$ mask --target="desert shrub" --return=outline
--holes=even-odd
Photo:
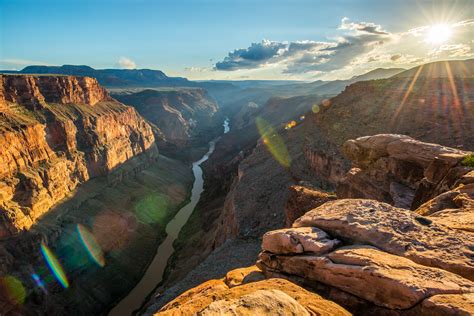
[[[474,154],[470,154],[466,156],[465,156],[461,162],[462,165],[465,166],[474,168]]]

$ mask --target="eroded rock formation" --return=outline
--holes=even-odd
[[[459,150],[435,144],[421,142],[404,135],[381,134],[379,135],[363,137],[347,141],[343,146],[344,153],[353,163],[353,167],[342,181],[338,184],[337,193],[340,198],[370,198],[389,203],[401,207],[414,209],[430,199],[457,186],[464,175],[469,172],[470,168],[462,164],[462,160],[469,152]]]
[[[0,119],[0,146],[2,150],[0,154],[0,209],[2,214],[0,237],[5,238],[11,236],[31,227],[35,220],[82,183],[93,177],[106,175],[131,158],[136,157],[146,163],[156,158],[157,151],[152,130],[133,108],[124,105],[109,97],[106,91],[98,85],[96,80],[88,77],[52,76],[2,75],[0,78],[1,102],[3,106]]]

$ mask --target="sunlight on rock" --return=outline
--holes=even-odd
[[[77,226],[77,230],[79,238],[89,255],[94,261],[96,263],[101,267],[105,267],[105,260],[103,252],[100,246],[96,240],[94,236],[84,225],[78,224]]]
[[[2,300],[8,304],[17,305],[21,305],[24,303],[26,296],[26,291],[21,281],[17,279],[17,278],[13,276],[8,275],[6,276],[0,277],[0,306],[2,305],[1,302]]]
[[[259,133],[263,139],[263,142],[272,155],[278,162],[281,165],[285,167],[290,167],[290,159],[288,151],[280,135],[274,130],[272,126],[267,123],[266,121],[259,117],[256,118],[256,123]]]
[[[60,284],[61,284],[63,288],[67,288],[69,287],[69,283],[66,275],[59,261],[51,250],[43,243],[41,245],[41,251],[46,262],[52,273]]]

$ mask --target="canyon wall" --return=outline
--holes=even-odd
[[[179,152],[194,146],[205,145],[211,140],[221,134],[223,118],[218,106],[211,96],[203,89],[195,89],[177,88],[172,90],[168,89],[164,90],[160,90],[148,89],[137,92],[123,91],[112,95],[122,102],[134,106],[136,110],[159,130],[156,134],[158,147],[165,153],[175,155]]]
[[[78,185],[93,177],[105,175],[136,155],[145,162],[156,158],[157,152],[151,127],[138,114],[133,108],[124,105],[111,98],[95,79],[85,77],[51,76],[1,75],[0,80],[2,110],[0,120],[0,178],[1,195],[0,206],[2,217],[0,234],[1,238],[7,238],[31,227],[35,220],[75,189]]]

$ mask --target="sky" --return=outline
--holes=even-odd
[[[21,69],[28,65],[61,65],[65,64],[88,65],[95,68],[142,68],[159,69],[171,76],[182,76],[193,80],[224,79],[240,80],[245,79],[323,80],[345,79],[379,67],[390,68],[395,67],[408,68],[431,61],[450,59],[465,59],[474,57],[474,10],[472,0],[447,0],[443,1],[413,0],[271,0],[86,0],[0,0],[0,70]]]

